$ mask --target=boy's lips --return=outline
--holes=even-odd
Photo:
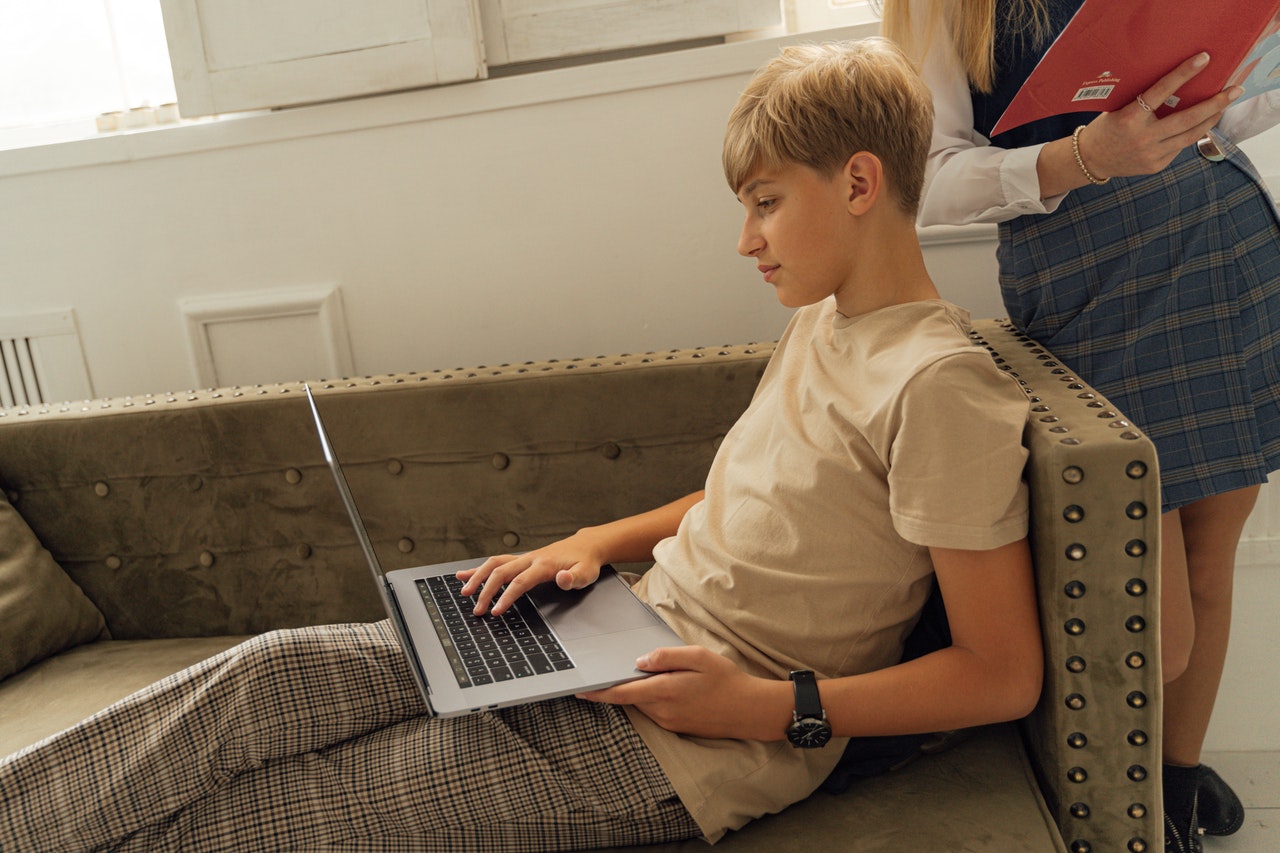
[[[759,264],[757,267],[758,271],[762,273],[765,281],[771,283],[773,274],[779,267],[779,265],[775,265]]]

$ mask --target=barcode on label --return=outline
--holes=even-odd
[[[1103,85],[1101,86],[1092,86],[1079,89],[1071,101],[1102,100],[1108,98],[1114,90],[1115,85]]]

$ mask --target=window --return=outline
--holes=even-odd
[[[0,0],[0,80],[21,82],[0,87],[0,129],[48,125],[77,120],[86,121],[101,113],[121,113],[139,107],[156,107],[176,100],[158,0],[59,0],[53,3]]]
[[[195,116],[340,98],[482,77],[491,73],[515,73],[551,61],[582,61],[632,51],[785,32],[801,32],[866,22],[873,17],[866,0],[722,0],[692,3],[683,0],[405,0],[352,3],[348,0],[62,0],[46,3],[0,0],[0,79],[24,81],[0,90],[0,149],[89,134],[97,130],[127,129],[178,116],[162,106],[181,98],[183,115]]]

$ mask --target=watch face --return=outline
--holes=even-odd
[[[813,718],[804,718],[794,722],[788,729],[788,738],[792,745],[799,748],[816,748],[825,746],[829,741],[832,735],[831,728],[825,720]]]

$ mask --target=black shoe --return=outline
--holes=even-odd
[[[1165,764],[1163,768],[1165,853],[1202,853],[1201,830],[1198,817],[1200,766],[1182,767]]]
[[[1206,765],[1202,763],[1198,787],[1198,812],[1199,826],[1206,834],[1216,836],[1226,836],[1236,833],[1243,825],[1245,814],[1244,807],[1236,794],[1218,774]]]
[[[1200,835],[1201,830],[1193,822],[1190,826],[1178,827],[1170,816],[1166,812],[1165,817],[1165,853],[1204,853]]]

